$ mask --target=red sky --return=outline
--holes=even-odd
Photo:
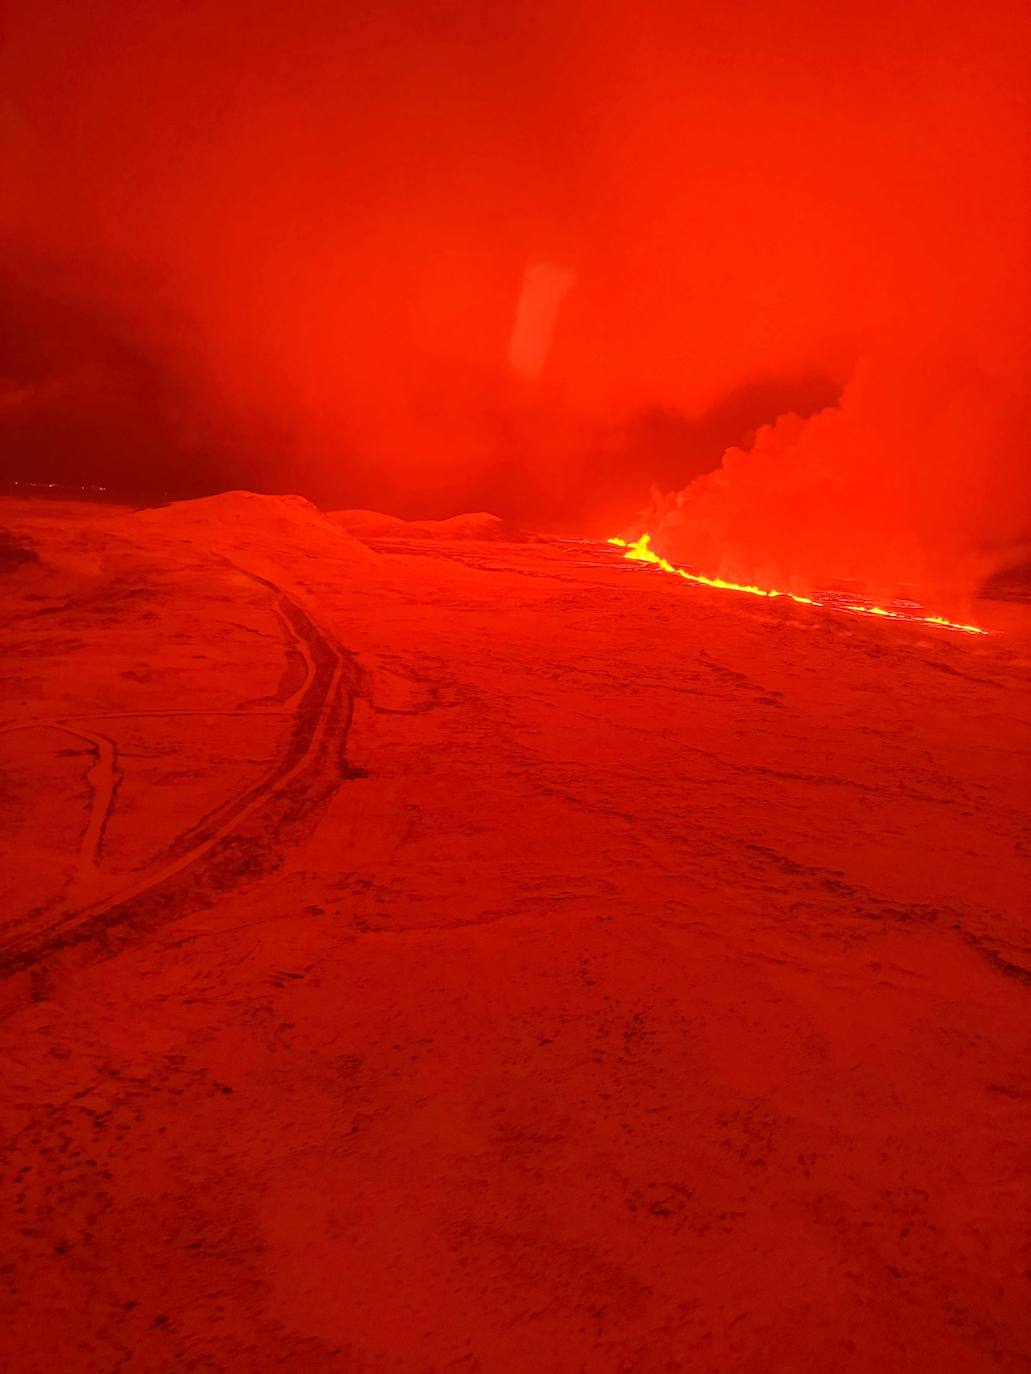
[[[786,410],[811,411],[839,397],[862,358],[876,377],[906,376],[915,408],[891,437],[906,396],[875,400],[877,442],[862,445],[870,481],[906,508],[890,517],[905,529],[931,483],[950,529],[973,506],[972,541],[1015,540],[1026,517],[1024,401],[1028,342],[1027,14],[1018,3],[662,3],[538,4],[200,0],[184,4],[28,0],[5,6],[0,118],[3,151],[0,424],[10,471],[147,475],[178,490],[232,481],[424,516],[481,506],[544,525],[625,524],[654,484],[673,491],[720,464],[722,450]],[[541,328],[531,368],[512,368],[512,337],[525,280],[566,282],[561,299],[529,311]],[[962,444],[920,436],[955,403],[956,379],[975,377]],[[835,446],[807,460],[821,475],[847,459]],[[711,525],[736,538],[733,503]]]

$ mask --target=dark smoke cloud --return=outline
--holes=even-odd
[[[28,254],[21,245],[0,245],[0,431],[3,437],[4,476],[8,479],[54,481],[60,484],[110,484],[113,491],[133,495],[189,496],[216,487],[262,480],[262,462],[285,447],[271,420],[262,425],[224,414],[211,377],[193,363],[197,341],[194,328],[170,307],[162,308],[159,291],[121,274],[108,277],[72,261]]]
[[[597,5],[401,0],[366,7],[319,0],[198,0],[188,5],[41,0],[9,7],[0,66],[5,308],[16,324],[3,358],[2,436],[8,461],[137,469],[148,444],[163,481],[291,488],[341,506],[382,506],[416,518],[481,507],[533,523],[595,529],[622,525],[655,485],[665,491],[662,536],[679,556],[806,578],[841,571],[946,571],[1021,539],[1027,528],[1023,409],[1028,333],[1026,136],[1027,13],[1009,0],[843,4],[750,0],[738,6],[619,0]],[[814,417],[804,427],[782,420],[749,451],[750,434],[791,411]]]

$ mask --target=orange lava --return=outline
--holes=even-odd
[[[618,537],[611,538],[606,542],[625,550],[624,557],[630,560],[656,565],[661,571],[673,574],[687,581],[710,588],[733,591],[770,599],[785,597],[798,604],[818,606],[828,610],[844,610],[852,613],[932,625],[969,634],[983,635],[989,633],[983,628],[951,621],[939,616],[916,616],[875,606],[852,604],[827,603],[816,599],[774,589],[767,589],[692,573],[674,565],[651,549],[651,534],[645,533],[636,540],[629,542]]]

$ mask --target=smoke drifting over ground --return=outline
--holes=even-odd
[[[599,7],[396,3],[366,9],[313,0],[290,7],[211,0],[188,7],[42,0],[9,8],[3,58],[3,299],[10,340],[3,353],[0,435],[12,475],[122,477],[183,493],[230,484],[296,490],[335,506],[373,506],[420,518],[482,508],[519,521],[600,533],[624,526],[659,487],[665,551],[718,570],[805,580],[840,574],[958,580],[1026,537],[1027,207],[1027,20],[1018,4],[872,5],[611,3]]]

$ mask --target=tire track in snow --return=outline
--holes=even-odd
[[[91,791],[90,812],[81,842],[77,877],[80,884],[95,881],[98,876],[98,860],[121,775],[117,760],[117,745],[109,736],[64,722],[58,727],[90,744],[94,751],[94,761],[86,776]]]
[[[202,890],[193,894],[203,898],[205,871],[233,841],[242,841],[252,861],[268,848],[261,838],[243,836],[244,825],[266,806],[274,812],[262,830],[266,837],[317,800],[314,794],[322,772],[329,772],[334,788],[344,776],[340,764],[353,714],[353,702],[359,687],[359,674],[351,656],[320,628],[301,606],[273,581],[234,564],[236,570],[277,595],[276,608],[305,664],[305,681],[294,698],[293,727],[285,755],[257,784],[213,810],[178,836],[137,881],[93,904],[63,910],[48,918],[37,910],[6,931],[0,949],[0,978],[8,978],[74,945],[101,939],[115,927],[157,924],[181,914],[175,896],[180,880],[194,880]],[[111,788],[100,793],[101,807],[95,803],[81,852],[81,863],[98,852],[114,791],[113,742],[111,748]],[[99,742],[101,738],[61,725],[71,733]],[[106,763],[98,782],[107,777]]]

